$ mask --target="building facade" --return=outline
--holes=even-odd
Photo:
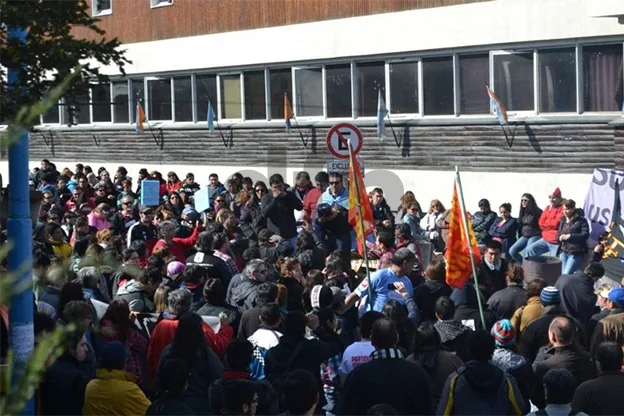
[[[434,198],[450,203],[454,166],[462,169],[467,206],[475,208],[479,198],[488,197],[494,206],[510,201],[516,213],[521,193],[532,192],[543,206],[554,187],[560,187],[564,195],[582,202],[594,168],[624,169],[623,64],[624,38],[624,3],[620,0],[385,0],[213,0],[92,0],[102,28],[123,41],[130,61],[123,78],[112,68],[104,68],[114,79],[109,85],[95,85],[81,103],[76,120],[68,120],[65,103],[44,116],[36,132],[31,135],[31,158],[34,165],[44,156],[62,165],[79,161],[113,169],[120,164],[135,172],[142,167],[176,171],[180,176],[191,170],[203,184],[213,171],[225,176],[239,170],[258,180],[278,171],[290,182],[297,170],[306,169],[313,175],[331,160],[324,141],[330,127],[341,122],[355,123],[365,135],[360,157],[366,169],[366,185],[384,187],[392,204],[405,190],[412,189],[423,205]],[[510,125],[499,126],[485,87],[489,85],[507,108]],[[377,100],[380,90],[388,109],[383,142],[376,137]],[[136,106],[140,101],[148,118],[143,135],[135,132]],[[285,94],[295,114],[290,134],[284,130]],[[208,105],[216,111],[215,132],[207,130]],[[0,172],[6,171],[6,162],[0,162]]]

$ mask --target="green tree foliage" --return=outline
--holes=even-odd
[[[92,17],[86,0],[0,0],[0,105],[0,120],[13,120],[21,108],[32,106],[43,98],[49,90],[64,81],[80,65],[81,70],[78,76],[72,77],[64,95],[67,103],[72,104],[84,103],[88,92],[90,82],[108,82],[108,77],[100,73],[99,65],[115,65],[124,74],[124,65],[128,62],[117,38],[107,39],[104,31],[97,27],[99,19]],[[19,80],[16,90],[9,92],[7,82],[7,68],[20,68]],[[74,37],[72,27],[85,27],[97,35],[98,40],[87,40]],[[24,45],[16,39],[9,39],[8,30],[13,27],[24,28],[27,32],[27,39]],[[73,119],[74,106],[67,106]]]

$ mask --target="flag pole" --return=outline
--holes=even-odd
[[[455,174],[460,200],[463,226],[469,250],[471,264],[475,286],[480,317],[483,328],[487,328],[485,318],[482,302],[477,273],[472,244],[468,227],[468,221],[465,208],[464,196],[458,166],[455,166]]]
[[[154,140],[157,145],[157,146],[161,146],[156,137],[150,124],[146,114],[143,115],[145,115],[145,119],[144,120],[147,125]],[[137,93],[137,108],[135,109],[136,113],[137,111],[136,120],[138,124],[138,116],[139,118],[138,111],[138,107],[141,103],[140,102],[140,95],[141,94]]]
[[[366,240],[362,208],[362,202],[359,197],[360,195],[359,183],[355,179],[355,187],[357,198],[357,206],[359,219],[358,224],[361,234],[366,274],[369,302],[371,310],[373,310],[374,303],[373,296],[372,287],[370,279],[370,273],[368,255],[366,244]],[[351,142],[351,139],[347,139],[348,149],[349,149],[350,169],[354,169],[354,158],[356,157],[353,153]],[[356,175],[356,171],[353,171],[354,180]]]

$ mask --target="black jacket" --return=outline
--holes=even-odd
[[[546,404],[544,396],[543,378],[548,370],[556,368],[564,368],[570,371],[575,378],[577,385],[591,379],[596,378],[596,369],[589,355],[582,347],[574,344],[566,346],[555,348],[551,357],[538,364],[535,369],[535,381],[533,384],[533,391],[531,395],[532,402],[539,408],[544,408]]]
[[[244,340],[248,339],[252,335],[260,328],[261,323],[259,318],[261,311],[261,305],[259,305],[254,307],[243,312],[240,321],[237,335],[239,339]]]
[[[46,415],[82,415],[86,387],[91,378],[84,370],[84,366],[79,363],[75,358],[68,353],[65,353],[50,366],[45,373],[40,388],[41,414]]]
[[[276,198],[270,193],[264,196],[261,201],[261,207],[263,216],[267,219],[267,228],[275,233],[285,239],[289,239],[297,235],[297,230],[296,221],[294,217],[294,210],[302,210],[303,206],[302,201],[297,198],[292,192],[286,192],[284,196]]]
[[[564,275],[559,278],[554,286],[559,290],[561,298],[561,307],[565,313],[579,320],[583,326],[583,328],[587,328],[592,316],[596,311],[597,296],[594,292],[594,283],[592,279],[581,271],[578,271],[571,275]]]
[[[614,415],[622,413],[622,395],[624,391],[624,374],[620,371],[607,371],[599,374],[598,378],[584,382],[577,387],[572,404],[572,411],[576,413],[583,412],[592,415]]]
[[[589,237],[589,225],[587,220],[583,215],[583,210],[577,209],[576,216],[568,223],[565,216],[561,218],[557,235],[557,241],[559,241],[560,236],[564,234],[570,234],[569,239],[560,243],[560,250],[565,253],[570,254],[578,254],[587,252],[587,241]]]
[[[212,254],[213,253],[204,253],[199,251],[188,257],[186,261],[186,265],[193,264],[209,269],[208,276],[220,279],[224,286],[227,288],[232,277],[225,262]]]
[[[420,365],[400,358],[391,358],[387,359],[374,359],[355,368],[348,378],[336,414],[341,415],[364,415],[374,405],[383,403],[393,406],[401,415],[427,415],[432,414],[432,408],[429,379],[427,374]]]
[[[541,230],[539,226],[539,219],[542,213],[541,209],[537,208],[537,211],[533,213],[527,211],[523,212],[521,217],[518,220],[520,227],[520,235],[524,237],[529,238],[535,236],[541,236]]]
[[[379,231],[384,231],[393,232],[392,227],[387,227],[383,225],[383,221],[388,220],[394,225],[394,215],[391,210],[385,199],[377,206],[373,205],[372,204],[372,208],[375,228]]]
[[[521,284],[516,284],[512,283],[507,287],[494,293],[488,300],[488,308],[493,311],[496,320],[506,319],[510,319],[518,308],[527,304],[526,292]]]
[[[175,397],[171,398],[165,398],[154,401],[147,409],[146,416],[168,415],[175,416],[183,416],[196,414],[195,413],[192,408],[188,406],[182,397]]]
[[[490,236],[489,231],[492,224],[496,221],[497,217],[496,213],[492,211],[485,213],[478,211],[472,215],[471,220],[474,232],[477,239],[478,244],[486,244],[490,240]]]
[[[435,321],[435,303],[439,297],[445,296],[450,297],[453,289],[445,283],[436,281],[429,280],[418,286],[414,290],[414,295],[413,297],[416,302],[421,313],[421,317],[422,321]]]
[[[253,202],[248,205],[239,220],[240,226],[241,229],[246,238],[253,240],[257,240],[258,233],[263,229],[267,228],[266,218],[262,215],[262,210],[257,202]]]
[[[505,259],[501,259],[501,265],[498,270],[494,269],[495,270],[490,269],[484,259],[479,265],[477,270],[479,285],[483,297],[487,300],[493,293],[506,287],[506,275],[508,264]]]

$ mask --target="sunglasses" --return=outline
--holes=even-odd
[[[258,193],[264,193],[267,191],[263,189],[256,189],[255,192]]]
[[[341,183],[341,181],[330,181],[329,184],[332,185],[337,185]]]
[[[526,199],[521,199],[521,202],[527,202],[530,200]]]

